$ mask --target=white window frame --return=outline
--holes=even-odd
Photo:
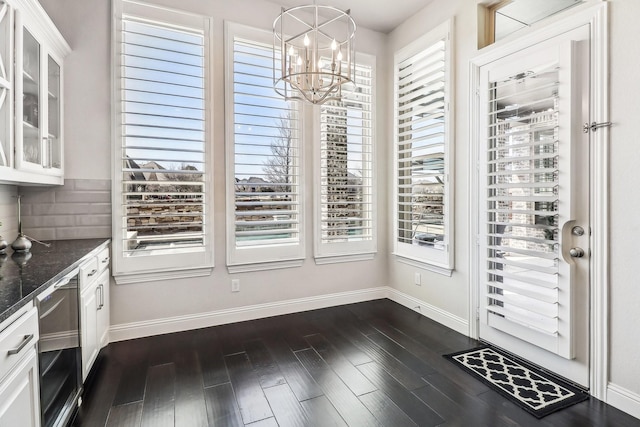
[[[113,274],[117,283],[130,283],[210,275],[214,265],[213,240],[213,165],[212,148],[213,110],[212,106],[213,92],[212,64],[213,56],[213,42],[212,19],[208,17],[140,2],[124,0],[113,0],[112,41],[112,120],[113,132],[112,152],[113,156],[112,183]],[[161,23],[178,29],[182,28],[199,31],[203,35],[205,44],[205,160],[206,164],[204,182],[206,193],[203,218],[205,230],[203,247],[191,251],[166,249],[146,255],[132,256],[124,256],[122,221],[125,215],[122,202],[122,165],[123,151],[121,138],[122,120],[122,108],[119,95],[121,88],[120,73],[121,65],[122,19],[124,15],[154,23]]]
[[[454,266],[454,226],[453,162],[454,158],[453,147],[454,112],[453,105],[453,68],[451,59],[453,55],[452,48],[453,21],[448,20],[431,31],[395,53],[394,58],[394,120],[393,124],[394,138],[394,192],[393,207],[394,253],[398,261],[441,274],[451,276]],[[427,49],[435,43],[445,40],[445,129],[444,148],[445,152],[444,167],[444,208],[445,214],[444,237],[444,250],[400,242],[398,227],[399,222],[398,201],[399,196],[398,183],[399,176],[398,165],[399,156],[398,149],[399,134],[398,125],[398,67],[400,63]]]
[[[226,192],[226,225],[227,267],[230,273],[266,270],[295,267],[301,266],[305,258],[305,217],[304,206],[305,202],[304,193],[304,147],[302,142],[304,137],[302,126],[304,111],[299,103],[298,126],[296,130],[299,136],[298,176],[296,177],[299,190],[298,196],[299,206],[298,217],[299,237],[297,241],[290,244],[240,246],[236,245],[235,226],[235,163],[234,86],[234,41],[236,37],[242,39],[271,46],[273,42],[273,36],[271,32],[258,29],[231,22],[225,22],[225,82],[226,174],[227,183]]]
[[[322,186],[321,177],[322,141],[321,106],[313,107],[314,121],[314,192],[314,200],[315,204],[314,215],[314,255],[316,264],[324,264],[368,260],[373,259],[377,250],[377,203],[376,190],[377,186],[376,173],[376,135],[375,131],[376,115],[376,56],[356,52],[356,65],[371,67],[371,73],[370,116],[370,150],[367,161],[370,169],[364,178],[368,183],[370,194],[367,202],[371,209],[371,213],[368,221],[371,225],[371,239],[359,241],[349,241],[325,243],[322,238]]]

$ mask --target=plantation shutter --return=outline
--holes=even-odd
[[[123,251],[128,255],[150,253],[157,250],[188,251],[204,247],[205,242],[205,153],[205,86],[204,35],[200,32],[157,23],[144,22],[133,18],[122,18],[121,70],[122,172]]]
[[[450,168],[449,150],[452,126],[449,102],[451,83],[450,22],[449,21],[395,54],[395,157],[396,166],[395,235],[395,255],[422,263],[426,269],[449,275],[453,267],[453,252],[450,246],[452,235]]]
[[[286,101],[274,91],[272,78],[274,62],[272,46],[236,37],[233,42],[233,115],[234,227],[234,242],[236,248],[269,247],[288,245],[298,245],[300,241],[300,162],[298,126],[298,114],[294,103]],[[258,256],[254,261],[262,260]]]
[[[329,101],[321,106],[320,189],[320,240],[322,244],[368,241],[373,239],[373,192],[372,184],[373,162],[372,117],[372,67],[358,64],[355,75],[356,90],[348,92],[344,91],[341,101]]]
[[[558,163],[559,149],[558,104],[559,80],[557,63],[535,71],[528,71],[504,81],[491,82],[489,100],[488,174],[487,199],[488,204],[487,229],[487,302],[488,324],[520,336],[520,327],[547,337],[535,340],[546,348],[545,342],[553,343],[559,334],[559,257],[559,174]]]

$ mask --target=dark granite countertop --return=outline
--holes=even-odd
[[[9,248],[6,254],[0,256],[0,322],[4,321],[13,313],[30,301],[80,264],[85,259],[97,254],[110,239],[87,239],[52,241],[48,241],[49,247],[34,242],[29,253],[15,253]]]

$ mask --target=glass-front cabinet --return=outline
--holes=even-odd
[[[13,158],[12,154],[13,144],[13,96],[14,92],[13,77],[13,41],[14,15],[12,6],[5,1],[0,0],[0,173],[13,167]]]
[[[0,31],[10,36],[0,41],[0,56],[8,56],[7,52],[14,52],[12,86],[7,78],[9,89],[4,91],[13,97],[13,112],[3,112],[0,105],[0,141],[4,156],[0,157],[0,182],[11,182],[31,184],[63,184],[64,141],[63,134],[63,59],[71,50],[37,0],[13,0],[14,9],[9,11],[13,24],[5,28],[0,21]],[[11,69],[11,62],[4,60],[5,69]],[[0,12],[4,4],[9,4],[4,0],[0,0]],[[0,91],[4,81],[0,77]],[[13,94],[9,92],[13,85]]]

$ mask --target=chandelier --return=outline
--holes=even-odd
[[[322,104],[329,100],[340,100],[342,95],[342,86],[353,81],[355,74],[355,60],[354,39],[356,28],[355,22],[350,15],[350,9],[345,12],[330,6],[321,6],[316,4],[282,9],[281,13],[275,20],[273,26],[273,78],[275,91],[287,100],[305,100],[314,104]]]

